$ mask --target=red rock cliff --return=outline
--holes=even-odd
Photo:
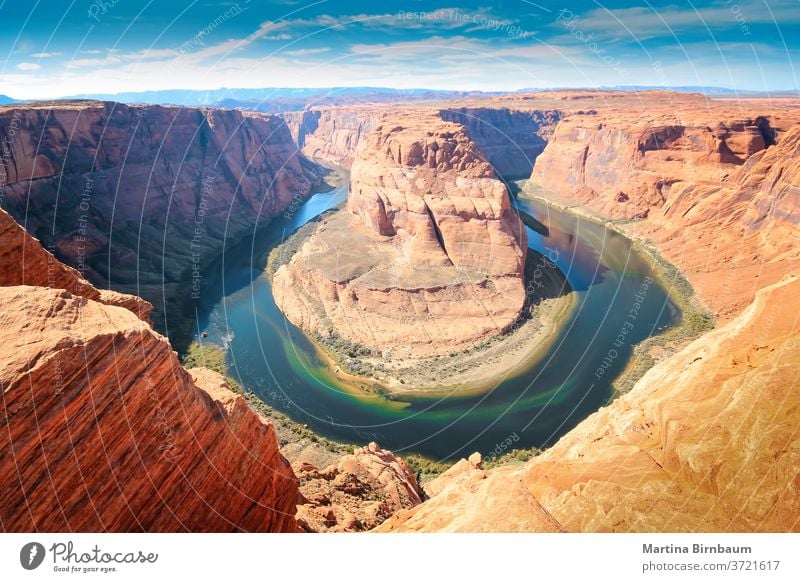
[[[797,389],[797,370],[800,365],[800,337],[796,332],[800,278],[793,276],[759,292],[751,306],[733,321],[691,343],[676,355],[652,368],[629,393],[587,418],[549,450],[522,466],[505,466],[485,472],[476,466],[450,470],[426,488],[435,494],[419,506],[399,513],[379,527],[379,531],[539,531],[624,532],[769,532],[800,531],[800,440],[796,429],[800,420],[800,393]]]
[[[138,294],[153,303],[156,325],[163,328],[163,314],[169,305],[181,306],[194,289],[185,283],[197,265],[202,272],[220,250],[225,239],[233,240],[252,231],[256,223],[284,210],[295,198],[307,195],[315,178],[312,164],[299,155],[284,121],[276,116],[232,111],[153,106],[133,106],[85,101],[0,107],[0,137],[4,145],[0,174],[4,208],[47,248],[101,286]]]
[[[356,150],[362,138],[366,137],[380,116],[381,108],[363,106],[347,107],[313,108],[298,112],[290,112],[282,114],[290,130],[293,140],[306,156],[337,165],[349,167],[354,158]]]
[[[143,316],[149,306],[139,298],[97,291],[74,270],[59,263],[5,213],[0,210],[0,341],[6,349],[0,363],[0,434],[0,528],[7,531],[296,531],[297,482],[287,461],[280,455],[273,427],[249,408],[242,398],[197,376],[197,384],[181,366],[168,341],[126,307],[133,307]]]
[[[611,219],[640,218],[620,227],[631,236],[648,239],[672,262],[684,272],[717,317],[729,318],[745,309],[758,289],[777,281],[800,263],[791,232],[795,230],[798,180],[796,167],[800,109],[753,100],[734,103],[709,101],[702,97],[650,92],[636,97],[609,93],[586,97],[592,108],[568,116],[558,124],[554,137],[536,162],[531,181],[538,194],[561,203],[578,206],[596,216]]]

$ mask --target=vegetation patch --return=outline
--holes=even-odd
[[[521,465],[526,463],[533,458],[539,455],[542,451],[537,448],[533,447],[526,449],[514,449],[506,451],[499,455],[484,458],[483,465],[483,469],[486,470],[505,465]]]
[[[418,454],[409,453],[401,455],[403,459],[415,475],[417,482],[421,485],[437,477],[452,467],[456,463],[453,461],[437,461]]]
[[[651,259],[656,277],[668,292],[682,312],[680,323],[661,334],[649,337],[634,346],[633,353],[627,367],[613,383],[614,398],[631,390],[640,378],[659,361],[675,353],[693,340],[714,328],[715,322],[713,317],[702,304],[694,289],[681,271],[661,256],[653,247],[636,242],[635,247]]]

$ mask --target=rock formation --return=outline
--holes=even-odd
[[[597,532],[739,531],[743,532],[800,531],[800,451],[797,428],[800,417],[800,393],[797,389],[797,370],[800,365],[800,337],[797,333],[800,277],[792,276],[757,293],[754,303],[735,320],[691,343],[679,353],[650,370],[630,392],[586,419],[550,449],[522,466],[505,466],[487,471],[462,464],[440,477],[432,498],[417,507],[398,513],[377,531],[553,531],[560,528],[570,531]]]
[[[0,467],[0,517],[5,531],[293,531],[297,488],[288,462],[280,456],[273,428],[251,411],[240,397],[217,389],[203,391],[181,367],[168,342],[126,309],[109,306],[61,290],[26,286],[0,287],[3,308],[0,338],[8,351],[0,364],[0,381],[4,394],[0,420],[2,427]]]
[[[381,108],[363,106],[357,107],[321,108],[311,108],[298,112],[290,112],[282,114],[296,144],[306,156],[340,166],[349,167],[352,163],[357,148],[362,138],[366,137],[380,116]]]
[[[284,210],[293,201],[308,194],[316,177],[314,166],[298,153],[285,124],[281,118],[265,114],[215,110],[78,101],[0,107],[0,137],[4,145],[0,174],[3,207],[47,248],[96,284],[145,297],[155,306],[153,317],[158,329],[164,329],[164,312],[182,315],[184,304],[192,299],[196,281],[224,244],[253,231],[255,225]]]
[[[66,290],[72,294],[103,303],[123,307],[134,313],[141,319],[148,322],[152,305],[136,296],[118,293],[110,290],[99,290],[86,281],[78,271],[61,263],[36,240],[14,221],[5,211],[0,209],[0,286],[25,285],[47,287]]]
[[[4,396],[0,408],[0,525],[6,531],[295,531],[296,480],[287,461],[280,455],[273,427],[252,411],[242,399],[214,381],[215,372],[193,369],[194,379],[182,368],[167,339],[154,332],[145,320],[150,307],[139,298],[96,290],[73,269],[58,262],[4,212],[0,211],[0,341],[6,350],[0,364],[0,387]]]
[[[702,298],[725,323],[656,365],[628,393],[583,421],[550,449],[522,466],[504,466],[484,472],[476,462],[464,461],[425,487],[431,499],[386,521],[377,531],[721,531],[800,531],[800,494],[796,428],[800,420],[796,373],[800,360],[797,312],[800,268],[796,243],[800,129],[797,109],[779,109],[761,116],[765,104],[757,101],[734,104],[712,103],[698,96],[581,94],[581,107],[593,106],[562,119],[550,144],[537,160],[533,174],[537,195],[610,219],[641,217],[618,227],[651,243],[687,273]],[[542,104],[527,99],[516,106],[535,107]],[[547,95],[546,104],[566,96]]]
[[[290,262],[280,267],[274,275],[273,288],[277,303],[291,321],[303,329],[323,337],[337,336],[378,353],[415,357],[459,351],[509,329],[521,313],[524,300],[523,271],[527,247],[524,229],[510,206],[508,192],[479,154],[462,126],[442,120],[435,112],[386,115],[359,147],[352,169],[347,209],[323,220]]]
[[[451,109],[442,109],[441,114],[443,119],[459,123],[467,129],[469,136],[475,143],[480,153],[492,166],[496,174],[507,179],[518,179],[530,177],[535,159],[543,152],[553,133],[562,115],[560,110],[536,110],[528,111],[497,107],[459,107]]]
[[[714,102],[700,96],[653,93],[635,98],[614,93],[594,95],[581,102],[584,108],[589,101],[593,108],[568,115],[558,124],[554,137],[537,160],[531,181],[540,196],[581,208],[597,216],[611,219],[644,218],[620,228],[631,236],[648,240],[686,275],[716,316],[728,319],[747,307],[757,290],[776,281],[800,263],[800,254],[792,241],[797,222],[796,213],[798,178],[796,167],[800,109],[774,106],[757,100],[736,103]]]
[[[711,101],[695,95],[555,92],[454,103],[452,107],[409,106],[387,113],[365,105],[366,117],[333,108],[306,112],[285,124],[273,117],[229,112],[84,103],[0,108],[0,130],[4,143],[0,196],[10,215],[0,211],[0,340],[6,349],[0,364],[0,527],[8,531],[296,531],[295,506],[299,502],[299,524],[305,531],[565,531],[800,531],[800,449],[796,432],[800,417],[796,375],[800,362],[800,251],[797,244],[797,202],[800,191],[800,114],[796,108]],[[527,463],[484,470],[479,454],[462,461],[420,489],[404,462],[373,443],[321,470],[298,461],[299,482],[279,451],[273,427],[212,371],[182,369],[168,341],[150,328],[145,300],[93,287],[81,273],[119,287],[161,292],[166,273],[166,297],[179,298],[177,282],[202,213],[202,248],[209,250],[308,192],[316,174],[291,143],[289,128],[308,154],[353,166],[348,208],[314,224],[298,252],[274,273],[275,300],[297,326],[388,358],[442,354],[473,345],[508,328],[521,312],[526,241],[503,186],[492,170],[515,173],[525,158],[537,158],[533,176],[537,194],[603,218],[618,220],[617,228],[652,245],[683,270],[722,324],[656,365],[628,393],[586,419],[551,448]],[[480,123],[514,128],[523,154],[504,158],[499,136]],[[80,270],[63,266],[55,257],[69,258]],[[231,209],[231,231],[222,228]]]
[[[294,468],[299,480],[300,491],[305,499],[303,504],[298,507],[297,522],[303,530],[316,532],[365,531],[374,528],[399,510],[409,508],[421,503],[424,495],[419,487],[413,474],[404,461],[388,451],[383,450],[374,442],[365,447],[356,449],[353,454],[340,458],[337,463],[322,470],[306,463],[295,464]]]

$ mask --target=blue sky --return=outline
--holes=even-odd
[[[800,0],[582,1],[564,0],[560,3],[507,0],[491,2],[416,0],[369,2],[326,0],[307,2],[242,0],[238,2],[130,0],[0,0],[0,92],[18,98],[43,98],[85,93],[106,93],[177,88],[373,86],[471,90],[511,90],[533,87],[580,87],[624,85],[723,86],[743,90],[796,89],[800,84]]]

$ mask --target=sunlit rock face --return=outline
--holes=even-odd
[[[199,368],[191,375],[182,368],[167,339],[153,331],[146,319],[150,306],[137,297],[97,290],[76,271],[60,263],[0,210],[0,339],[7,350],[0,363],[3,399],[0,405],[0,522],[4,531],[296,531],[297,484],[288,462],[281,456],[273,426],[253,412],[242,398],[214,381],[216,373]]]
[[[333,334],[377,351],[415,356],[447,353],[460,350],[505,331],[517,320],[524,303],[523,271],[527,247],[525,231],[515,212],[511,209],[508,191],[479,153],[462,124],[443,121],[437,111],[416,110],[385,115],[359,146],[351,168],[351,183],[346,209],[323,220],[291,261],[276,272],[273,284],[276,301],[292,322],[305,330],[325,336]]]

